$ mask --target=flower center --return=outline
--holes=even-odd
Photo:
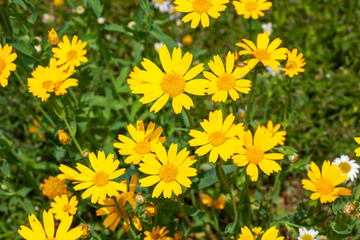
[[[351,165],[349,163],[345,162],[341,162],[339,165],[340,170],[341,168],[342,173],[346,173],[350,172],[351,168]]]
[[[255,164],[256,165],[262,161],[264,157],[264,152],[260,147],[256,146],[250,146],[246,148],[246,152],[247,160],[251,163]]]
[[[50,80],[48,80],[42,83],[42,87],[47,90],[48,90],[53,87],[53,82]]]
[[[160,168],[159,173],[159,177],[161,181],[165,181],[167,183],[174,182],[176,177],[177,177],[178,173],[178,170],[173,164],[169,163],[165,164],[167,165],[162,165]]]
[[[66,204],[65,206],[64,204],[63,211],[64,212],[70,212],[71,208],[70,204]]]
[[[195,12],[199,14],[201,14],[207,12],[212,6],[211,0],[196,0],[193,2],[193,6],[194,12]]]
[[[71,50],[67,53],[67,57],[68,61],[72,61],[76,59],[77,57],[77,52],[73,50]]]
[[[222,132],[218,131],[212,133],[208,136],[208,140],[210,144],[216,147],[217,146],[219,146],[225,143],[227,139],[226,135]]]
[[[297,63],[294,61],[288,61],[286,64],[286,68],[290,70],[296,70],[297,66]]]
[[[321,193],[322,195],[326,195],[331,193],[334,189],[334,186],[331,181],[325,178],[320,178],[317,183],[316,186],[317,192]]]
[[[259,60],[259,61],[264,60],[268,60],[270,59],[270,55],[266,50],[262,49],[259,49],[255,50],[253,54],[255,58]]]
[[[227,91],[234,88],[235,86],[236,80],[234,76],[230,73],[225,73],[218,78],[217,85],[218,86],[220,90],[224,90]]]
[[[300,239],[303,240],[313,240],[313,238],[310,234],[306,234]]]
[[[255,11],[258,7],[257,3],[254,1],[255,2],[250,2],[246,3],[245,7],[248,12],[250,12]]]
[[[5,61],[0,57],[0,75],[1,75],[3,70],[5,69],[6,65]]]
[[[185,86],[185,80],[183,76],[181,74],[172,72],[173,73],[166,74],[163,78],[161,84],[160,84],[162,89],[165,93],[169,94],[171,98],[173,98],[179,95],[184,92]]]
[[[136,153],[143,155],[144,154],[149,154],[151,151],[151,144],[149,142],[145,141],[141,141],[136,144],[135,149]]]
[[[93,180],[94,186],[98,187],[102,187],[106,185],[109,181],[109,175],[102,171],[100,172],[96,172],[94,177]]]

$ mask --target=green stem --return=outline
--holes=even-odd
[[[291,86],[292,88],[292,78],[290,78],[288,84],[288,92],[285,105],[283,119],[283,123],[284,131],[286,131],[286,123],[287,113],[288,107],[291,97],[292,91]]]
[[[85,155],[84,155],[82,150],[77,140],[76,139],[74,134],[66,118],[65,113],[63,110],[61,117],[62,115],[62,118],[66,125],[73,140],[77,148],[80,153],[81,156],[85,157]]]
[[[185,237],[186,239],[189,234],[191,230],[191,222],[188,216],[184,210],[181,202],[179,197],[177,197],[177,202],[180,210],[183,215],[183,216],[189,227],[188,231],[186,232],[184,237]]]
[[[253,76],[252,84],[251,88],[250,95],[247,102],[247,106],[245,118],[246,118],[245,125],[247,130],[249,129],[249,125],[252,120],[251,111],[252,110],[253,98],[257,81],[257,68],[255,68]]]
[[[209,27],[210,37],[211,42],[210,46],[212,54],[213,55],[217,54],[216,53],[215,40],[213,34],[212,26],[210,23]]]
[[[184,110],[189,122],[189,125],[190,129],[194,129],[194,125],[192,117],[189,111],[189,110],[184,108]]]
[[[132,239],[138,239],[136,234],[134,230],[124,214],[121,209],[121,207],[120,207],[116,197],[114,195],[112,198],[114,201],[119,213],[120,213],[122,218],[123,218],[125,223],[126,223],[129,228],[129,230],[131,234]]]
[[[213,215],[214,222],[214,226],[215,230],[220,238],[221,235],[219,227],[217,212],[215,210],[214,206],[211,206],[211,210]]]

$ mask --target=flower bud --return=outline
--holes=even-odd
[[[49,32],[48,30],[48,42],[52,45],[57,45],[59,42],[59,38],[56,31],[55,31],[53,27]]]

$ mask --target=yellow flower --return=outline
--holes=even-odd
[[[76,196],[73,196],[69,202],[68,195],[64,194],[60,196],[56,196],[54,199],[54,202],[51,202],[51,207],[50,211],[54,214],[55,214],[55,219],[61,220],[61,221],[70,215],[75,215],[77,211],[77,207],[78,203]]]
[[[356,153],[356,157],[359,157],[360,155],[360,147],[358,148],[357,148],[353,151]],[[355,141],[359,144],[360,144],[360,137],[354,137]]]
[[[54,0],[53,2],[56,7],[58,7],[64,5],[64,0]]]
[[[204,131],[202,132],[197,130],[191,129],[189,135],[193,137],[194,139],[189,140],[189,146],[202,146],[195,151],[198,156],[202,156],[210,152],[209,161],[213,163],[217,162],[219,155],[225,162],[244,144],[236,135],[243,135],[243,124],[234,124],[235,117],[233,114],[229,114],[223,122],[223,116],[221,110],[217,110],[209,113],[209,121],[204,119],[200,124]]]
[[[180,231],[176,231],[174,234],[174,238],[172,239],[177,240],[182,240],[183,239],[183,235]]]
[[[257,181],[259,172],[258,171],[258,166],[267,176],[274,172],[277,172],[281,170],[281,166],[275,161],[283,159],[284,155],[280,153],[265,153],[270,150],[277,145],[277,139],[272,137],[270,133],[265,131],[265,129],[260,125],[256,130],[253,139],[252,133],[248,130],[244,135],[244,140],[245,148],[243,147],[240,148],[239,154],[233,156],[234,164],[237,166],[242,167],[248,165],[246,169],[246,173],[250,176],[252,181]]]
[[[11,53],[12,51],[12,46],[10,46],[7,44],[6,44],[2,47],[1,43],[0,45],[0,83],[2,87],[6,87],[8,84],[8,77],[10,76],[10,72],[16,70],[16,65],[12,62],[17,58],[17,54],[15,53]]]
[[[183,40],[183,45],[191,45],[193,42],[193,37],[192,39],[191,35],[187,35],[183,37],[182,42]]]
[[[306,179],[302,179],[303,189],[309,190],[313,192],[310,197],[311,200],[315,200],[320,198],[320,202],[323,203],[332,202],[341,195],[348,196],[352,196],[352,190],[342,187],[335,187],[338,185],[345,182],[347,179],[347,174],[342,174],[341,169],[337,168],[337,164],[331,164],[330,161],[324,161],[322,166],[321,173],[318,166],[312,161],[310,165],[310,170],[306,173],[310,180]]]
[[[199,64],[189,70],[193,57],[192,53],[187,52],[182,58],[182,53],[180,48],[174,48],[173,52],[171,57],[166,45],[159,48],[160,61],[165,73],[156,65],[151,61],[145,58],[141,63],[145,70],[134,70],[133,76],[136,78],[131,82],[136,85],[130,85],[132,93],[145,95],[139,100],[144,104],[155,101],[149,111],[159,112],[167,102],[169,98],[172,98],[172,106],[176,114],[181,113],[183,107],[189,110],[193,103],[192,99],[184,93],[189,93],[195,95],[205,95],[208,80],[200,79],[192,79],[203,71],[203,64]]]
[[[251,229],[254,234],[256,235],[260,235],[264,233],[264,232],[261,227],[255,227]]]
[[[68,180],[75,181],[75,177],[80,173],[75,170],[63,164],[59,164],[61,165],[57,168],[63,173],[61,174],[60,174],[56,177],[62,180]]]
[[[40,123],[41,121],[42,123],[43,118],[41,117],[40,116],[37,120],[35,119],[32,120],[33,126],[30,126],[29,128],[29,132],[32,133],[38,134],[42,141],[46,141],[45,134],[44,132],[39,133],[40,127],[39,129]],[[46,129],[51,129],[51,126],[47,126]]]
[[[209,27],[210,22],[209,20],[209,16],[216,19],[220,16],[220,12],[224,11],[226,8],[225,4],[229,2],[229,0],[175,0],[174,3],[176,5],[175,10],[179,12],[189,13],[183,17],[182,20],[185,23],[191,21],[191,28],[196,28],[201,20],[202,27]]]
[[[147,216],[151,217],[155,216],[157,212],[157,208],[156,205],[150,202],[145,208],[145,212]]]
[[[58,179],[60,178],[50,176],[48,179],[44,179],[44,183],[41,183],[40,186],[40,190],[42,190],[42,194],[50,199],[54,199],[56,196],[60,196],[64,194],[68,194],[67,186],[64,182],[64,180]]]
[[[67,168],[66,172],[69,172],[68,176],[76,178],[73,184],[77,184],[73,189],[77,191],[87,189],[82,193],[81,197],[85,199],[91,196],[91,203],[96,203],[99,201],[105,200],[106,196],[116,196],[119,194],[118,191],[124,189],[122,184],[111,180],[115,179],[122,175],[125,171],[125,169],[117,169],[120,163],[117,159],[114,162],[114,155],[110,154],[106,158],[104,151],[99,151],[97,156],[93,153],[89,153],[89,158],[90,164],[93,170],[79,163],[76,164],[76,168],[80,173],[75,175],[76,170],[70,171]],[[62,177],[67,177],[66,175]]]
[[[63,131],[65,130],[62,129],[58,130],[58,132],[59,142],[64,145],[65,145],[69,144],[70,140],[70,139],[69,135],[65,132]]]
[[[122,186],[121,193],[116,196],[117,202],[121,210],[122,214],[120,213],[117,207],[115,202],[113,198],[108,198],[99,203],[105,206],[96,211],[96,216],[108,215],[103,223],[104,227],[109,228],[114,231],[117,226],[122,218],[123,214],[129,222],[130,220],[126,213],[126,206],[128,202],[133,208],[136,206],[135,195],[135,191],[137,183],[137,175],[132,175],[129,186],[129,192],[127,189],[127,181],[125,180],[120,183]],[[141,221],[135,215],[131,218],[137,230],[141,231],[142,229]],[[124,220],[123,223],[123,229],[126,233],[129,229],[129,228]]]
[[[211,198],[208,194],[200,194],[200,199],[201,203],[205,205],[207,207],[211,207],[213,202],[212,196]]]
[[[118,135],[118,139],[120,140],[120,143],[114,143],[113,146],[119,149],[119,155],[130,155],[125,159],[125,163],[130,164],[130,163],[137,164],[146,156],[150,155],[154,155],[153,152],[155,152],[155,145],[159,143],[161,144],[165,142],[166,137],[160,137],[163,130],[161,126],[155,129],[155,123],[150,122],[146,130],[144,125],[143,121],[139,120],[141,121],[137,121],[136,128],[130,123],[127,127],[128,131],[131,135],[132,139],[121,134]]]
[[[261,240],[282,240],[285,238],[283,237],[278,237],[279,232],[276,228],[275,226],[274,226],[269,229],[262,235]],[[253,235],[250,230],[247,226],[241,228],[241,233],[239,236],[238,240],[255,240],[256,238],[257,237]]]
[[[267,124],[267,126],[263,126],[263,127],[266,133],[267,132],[271,133],[273,137],[277,139],[277,144],[282,145],[284,145],[285,137],[286,135],[286,131],[279,131],[279,130],[281,126],[282,125],[278,124],[274,126],[271,120],[269,120]]]
[[[49,32],[48,30],[48,42],[52,45],[57,45],[60,41],[57,33],[54,29],[53,27]]]
[[[29,92],[33,93],[33,95],[39,97],[43,101],[47,101],[50,96],[50,93],[53,92],[57,95],[63,95],[68,92],[66,89],[72,86],[78,86],[77,79],[69,78],[75,71],[69,71],[65,72],[63,67],[58,68],[56,64],[56,60],[52,57],[50,60],[49,66],[47,67],[38,66],[32,73],[33,78],[28,78],[28,84]]]
[[[221,195],[220,195],[218,199],[216,199],[213,203],[214,208],[216,209],[223,210],[225,208],[226,202],[225,198]]]
[[[306,63],[307,62],[304,62],[303,54],[301,53],[300,52],[297,56],[297,49],[293,49],[292,52],[290,51],[289,50],[287,56],[288,54],[287,62],[285,66],[285,68],[281,68],[281,70],[285,72],[285,75],[287,75],[292,78],[294,75],[298,75],[299,72],[304,72],[305,70],[306,69],[302,68]]]
[[[211,99],[216,102],[225,102],[229,95],[235,102],[239,97],[238,91],[239,92],[247,94],[250,92],[251,81],[246,79],[242,79],[252,68],[249,64],[244,67],[237,67],[234,71],[234,54],[229,51],[226,58],[226,70],[219,55],[214,55],[214,61],[210,61],[208,64],[213,73],[204,71],[204,77],[210,80],[209,87],[206,94],[214,94]]]
[[[212,198],[207,194],[200,194],[200,201],[207,207],[215,206],[213,207],[216,209],[217,209],[221,210],[225,208],[226,201],[224,197],[221,194],[214,202]]]
[[[173,240],[171,239],[173,238],[169,237],[164,236],[170,231],[166,230],[166,227],[161,228],[161,230],[159,226],[157,226],[157,228],[151,232],[149,231],[145,231],[144,233],[146,237],[145,236],[144,240]]]
[[[44,209],[43,214],[43,222],[44,228],[41,224],[37,217],[33,214],[29,215],[28,217],[31,229],[23,225],[20,226],[18,232],[24,239],[31,240],[76,240],[82,235],[82,231],[80,227],[73,228],[69,231],[71,225],[73,220],[73,216],[69,216],[65,217],[60,223],[57,229],[55,237],[55,224],[53,215],[50,211],[46,212]]]
[[[157,145],[155,149],[156,157],[152,155],[145,157],[140,165],[139,171],[151,175],[140,180],[141,187],[148,187],[156,184],[156,185],[151,196],[157,198],[163,193],[164,198],[170,198],[172,195],[172,191],[177,196],[182,193],[181,185],[189,188],[193,182],[187,177],[192,177],[197,175],[197,169],[189,167],[196,162],[193,156],[188,156],[190,152],[186,148],[181,150],[177,155],[178,145],[172,143],[167,154],[165,147],[161,145]]]
[[[84,49],[87,43],[80,40],[78,40],[78,36],[74,34],[71,44],[69,39],[65,34],[63,37],[63,41],[59,43],[58,44],[58,48],[52,48],[52,52],[54,53],[54,57],[58,59],[56,63],[58,65],[56,66],[64,65],[64,68],[71,72],[74,70],[75,66],[79,67],[81,62],[87,62],[88,60],[85,56],[87,52],[88,51]]]
[[[278,37],[269,44],[270,41],[268,33],[260,33],[257,37],[257,47],[253,42],[246,39],[241,39],[246,43],[237,43],[236,45],[245,49],[239,52],[239,55],[245,55],[249,54],[253,56],[253,58],[249,60],[248,65],[254,66],[259,62],[263,63],[264,66],[270,66],[275,72],[280,64],[277,60],[286,60],[286,54],[288,50],[285,48],[278,48],[282,41]]]
[[[233,4],[238,15],[244,15],[245,20],[250,18],[257,19],[261,16],[264,16],[264,13],[262,11],[270,9],[272,5],[272,2],[268,2],[265,0],[241,0],[237,1],[233,1]]]
[[[90,236],[90,229],[88,225],[84,224],[81,224],[77,226],[80,227],[82,231],[82,235],[79,237],[82,239],[84,239]]]

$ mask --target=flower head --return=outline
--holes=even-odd
[[[257,47],[253,42],[246,39],[241,39],[246,43],[237,43],[236,45],[245,49],[239,52],[239,55],[245,55],[249,54],[253,56],[248,63],[250,65],[256,65],[259,61],[265,66],[270,66],[275,72],[280,64],[277,60],[286,60],[286,54],[288,50],[285,48],[278,48],[282,41],[278,37],[269,44],[270,41],[268,33],[260,33],[257,37]]]
[[[221,210],[225,208],[226,202],[225,198],[221,195],[214,201],[213,201],[212,197],[211,197],[207,194],[201,194],[200,196],[200,200],[205,206],[209,207],[214,206],[215,209],[217,209]]]
[[[64,0],[54,0],[53,2],[56,7],[58,7],[64,5]]]
[[[243,134],[243,124],[234,124],[235,117],[233,114],[229,114],[223,122],[223,116],[221,110],[217,110],[209,113],[209,120],[204,119],[200,124],[204,131],[202,132],[197,130],[191,129],[189,135],[193,137],[194,139],[189,140],[189,146],[201,146],[195,152],[198,156],[202,156],[210,152],[209,161],[213,163],[217,162],[219,155],[225,162],[244,144],[237,136]]]
[[[56,45],[60,42],[59,39],[57,32],[56,32],[53,27],[49,32],[48,30],[48,42],[52,45]]]
[[[199,64],[193,68],[189,69],[193,58],[192,54],[188,52],[183,56],[180,48],[174,48],[171,58],[168,48],[165,44],[163,47],[159,47],[159,51],[160,61],[165,72],[164,72],[151,61],[145,58],[141,63],[145,70],[134,70],[133,76],[136,80],[127,80],[133,93],[145,95],[139,100],[144,104],[155,101],[149,111],[159,112],[171,97],[172,99],[172,106],[176,114],[181,113],[183,107],[189,110],[193,103],[192,99],[184,93],[189,93],[195,95],[205,95],[205,93],[208,81],[203,79],[192,80],[203,71],[203,64]]]
[[[243,78],[252,68],[249,64],[243,67],[236,67],[234,71],[234,54],[229,51],[227,55],[226,60],[225,68],[223,63],[219,55],[214,55],[214,61],[211,60],[208,64],[213,73],[204,71],[204,77],[210,80],[209,87],[206,94],[213,94],[212,100],[216,102],[225,102],[229,95],[235,102],[239,97],[238,91],[247,95],[250,91],[251,81]]]
[[[50,61],[49,66],[47,67],[38,66],[32,73],[32,78],[28,78],[28,82],[27,87],[28,85],[29,92],[33,93],[33,95],[39,97],[43,101],[47,101],[50,96],[50,93],[54,92],[56,96],[63,95],[67,93],[67,88],[74,86],[78,86],[77,79],[69,78],[75,71],[63,71],[66,70],[62,67],[57,67],[55,58],[51,58]]]
[[[161,228],[161,230],[159,226],[157,226],[157,228],[153,230],[151,231],[153,232],[147,231],[144,232],[145,236],[144,240],[173,240],[171,239],[173,238],[169,237],[164,236],[170,231],[166,230],[166,227]]]
[[[125,159],[125,163],[130,164],[131,162],[134,164],[139,164],[144,157],[148,155],[154,155],[155,149],[155,145],[164,143],[167,137],[160,137],[163,130],[161,126],[155,129],[155,123],[150,122],[146,129],[145,128],[143,121],[137,121],[136,128],[131,124],[128,125],[127,128],[132,138],[131,139],[121,134],[118,135],[118,139],[120,140],[120,143],[114,143],[113,146],[119,149],[119,155],[130,155]]]
[[[145,212],[147,216],[152,217],[156,215],[157,211],[157,206],[153,203],[149,202],[149,204],[147,204],[145,208]]]
[[[40,185],[40,189],[42,192],[42,194],[50,199],[54,199],[56,196],[60,196],[64,194],[68,194],[67,186],[64,182],[64,180],[62,180],[56,177],[51,176],[47,179],[44,179],[44,183],[41,183]]]
[[[11,53],[12,51],[12,46],[10,46],[7,44],[6,43],[3,47],[0,43],[0,83],[2,87],[6,87],[8,84],[8,80],[11,71],[15,71],[16,69],[16,65],[12,62],[17,58],[17,54],[15,53]]]
[[[88,225],[84,224],[81,224],[77,226],[80,227],[82,231],[82,235],[79,237],[82,239],[84,239],[90,236],[90,227]]]
[[[191,21],[191,28],[196,28],[200,22],[204,28],[209,26],[210,22],[209,20],[209,16],[216,19],[220,16],[220,12],[224,11],[226,8],[225,4],[229,2],[229,0],[175,0],[174,3],[176,5],[175,10],[179,12],[189,13],[183,17],[182,20],[185,23]]]
[[[272,5],[272,2],[268,2],[265,0],[240,0],[238,1],[233,1],[233,4],[238,15],[244,15],[245,20],[250,18],[257,19],[260,17],[258,16],[264,16],[264,13],[261,11],[268,10],[269,10]]]
[[[58,134],[59,142],[64,145],[66,145],[70,143],[70,137],[66,132],[65,133],[63,129],[59,129],[61,130],[58,130]]]
[[[71,197],[70,201],[68,197],[66,194],[64,194],[60,196],[56,196],[54,199],[54,202],[51,202],[51,207],[50,211],[54,214],[55,214],[55,219],[61,220],[61,221],[70,215],[75,215],[77,211],[77,207],[78,203],[76,196]]]
[[[157,145],[155,149],[156,157],[152,155],[145,157],[140,165],[139,171],[151,175],[140,180],[141,187],[148,187],[156,184],[156,185],[151,196],[157,198],[163,193],[164,198],[170,198],[172,195],[172,191],[177,196],[183,192],[181,186],[190,187],[192,183],[189,177],[197,176],[197,169],[189,167],[196,162],[193,156],[188,156],[190,152],[186,148],[177,153],[178,149],[178,145],[172,143],[167,153],[163,145]]]
[[[60,223],[55,234],[55,224],[53,215],[50,211],[46,212],[44,209],[43,214],[43,227],[37,217],[33,214],[29,215],[28,217],[31,229],[21,224],[18,233],[25,239],[33,240],[34,239],[39,239],[43,240],[47,239],[56,240],[75,240],[79,238],[82,234],[81,227],[76,227],[68,231],[71,225],[73,220],[73,216],[69,216],[65,217]]]
[[[84,49],[87,43],[80,40],[78,40],[78,36],[74,35],[71,42],[70,42],[69,38],[65,35],[63,37],[63,41],[59,43],[57,48],[52,48],[52,52],[54,53],[54,57],[58,59],[56,63],[57,66],[64,66],[64,68],[71,72],[74,70],[75,66],[79,67],[81,62],[87,62],[88,60],[85,56],[87,52],[88,51]]]
[[[282,125],[278,124],[274,126],[271,120],[269,120],[267,124],[267,126],[263,126],[263,127],[266,133],[267,132],[271,133],[273,137],[277,139],[277,145],[284,145],[285,138],[286,134],[286,131],[279,131],[279,130],[281,126]]]
[[[287,75],[292,78],[294,75],[298,75],[299,72],[304,72],[305,70],[306,69],[302,68],[306,63],[307,62],[304,62],[303,54],[301,53],[297,54],[297,49],[293,49],[292,51],[288,51],[287,56],[288,54],[287,60],[287,64],[286,62],[285,68],[280,68],[282,69],[280,70],[285,72],[285,75]]]
[[[265,23],[261,24],[262,30],[267,33],[268,33],[269,37],[273,31],[273,24],[270,22],[267,23]]]
[[[158,10],[162,13],[168,12],[171,5],[171,2],[168,0],[152,0],[152,4],[154,7],[155,8],[160,9]]]
[[[270,150],[277,145],[277,139],[273,138],[272,134],[266,131],[263,127],[259,126],[256,131],[253,137],[252,133],[248,130],[244,135],[244,141],[245,147],[240,148],[239,154],[233,156],[234,164],[240,167],[247,165],[246,172],[251,178],[252,181],[257,181],[259,172],[258,171],[258,166],[266,175],[270,175],[271,173],[280,171],[281,167],[276,161],[284,158],[284,155],[280,153],[265,153]]]
[[[307,174],[310,180],[306,179],[302,179],[303,189],[309,190],[313,192],[310,197],[311,200],[315,200],[320,198],[320,202],[323,203],[332,202],[341,195],[348,196],[352,196],[352,190],[342,187],[335,187],[338,185],[346,181],[347,175],[345,174],[343,175],[341,170],[334,164],[331,164],[330,161],[324,161],[322,166],[321,173],[318,166],[312,161],[310,165],[310,169]]]
[[[51,23],[55,21],[55,16],[47,13],[44,13],[42,16],[42,23],[46,24]]]
[[[117,205],[113,198],[108,198],[100,202],[100,204],[105,206],[96,211],[97,216],[108,215],[103,223],[104,227],[109,228],[114,231],[117,226],[122,218],[122,216],[125,216],[128,222],[130,220],[126,212],[126,207],[127,203],[131,205],[134,208],[136,204],[135,197],[135,191],[137,184],[137,175],[132,175],[129,186],[129,191],[127,185],[127,181],[125,180],[120,183],[122,186],[122,190],[121,188],[122,193],[118,194],[116,197]],[[131,218],[137,230],[142,231],[142,226],[140,220],[135,215]],[[123,223],[123,229],[126,233],[129,229],[129,228],[124,220]],[[119,211],[116,205],[120,206],[121,214]]]
[[[356,157],[360,157],[360,147],[358,148],[357,148],[353,151],[356,153]],[[359,144],[360,144],[360,137],[354,137],[355,141]]]
[[[342,155],[338,158],[335,158],[333,162],[333,164],[336,164],[343,174],[347,174],[347,182],[350,178],[350,181],[354,181],[356,179],[359,172],[360,165],[355,162],[357,161],[353,160],[350,160],[348,156],[344,155]]]
[[[285,238],[283,237],[278,237],[279,231],[280,230],[277,230],[275,226],[274,226],[270,228],[262,235],[261,240],[282,240]],[[255,232],[255,237],[247,226],[241,228],[241,233],[239,236],[238,240],[255,240],[257,235]]]
[[[189,35],[185,35],[182,40],[183,44],[186,45],[191,45],[193,43],[193,39],[191,35],[187,34]]]
[[[304,227],[299,229],[299,233],[298,240],[316,240],[319,239],[315,236],[317,236],[319,232],[311,228],[312,229],[308,230]]]

